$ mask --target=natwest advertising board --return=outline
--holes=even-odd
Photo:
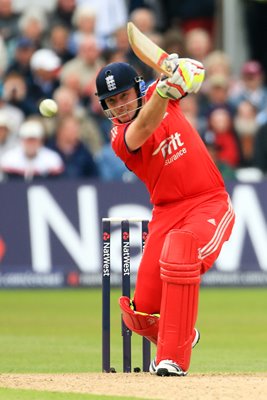
[[[135,217],[149,219],[151,214],[151,207],[146,189],[139,183],[102,183],[95,181],[66,181],[46,182],[41,184],[7,183],[0,185],[0,192],[2,203],[0,214],[0,287],[53,287],[76,286],[96,286],[101,285],[102,258],[101,253],[101,217]],[[236,214],[236,222],[231,239],[224,247],[220,257],[212,269],[202,279],[203,285],[214,286],[267,286],[267,181],[255,184],[230,183],[228,187]],[[112,227],[111,254],[112,270],[112,283],[120,284],[120,261],[121,257],[120,226],[115,223]],[[131,226],[131,262],[132,282],[136,273],[141,254],[140,227],[134,222]]]

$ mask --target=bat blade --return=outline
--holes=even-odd
[[[128,38],[131,48],[138,58],[153,69],[160,73],[167,75],[168,77],[172,76],[172,71],[170,66],[166,60],[168,54],[139,30],[132,22],[128,22],[127,27]]]

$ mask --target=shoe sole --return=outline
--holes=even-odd
[[[186,376],[187,373],[185,372],[176,372],[178,373],[173,372],[169,372],[167,368],[159,368],[156,373],[159,376]]]

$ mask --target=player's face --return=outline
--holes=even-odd
[[[123,92],[105,99],[106,104],[113,117],[117,118],[121,123],[125,123],[133,119],[136,113],[138,106],[138,101],[136,92],[135,88],[131,88],[128,90]]]

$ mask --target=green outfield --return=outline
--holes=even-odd
[[[0,399],[7,400],[130,400],[130,398],[117,396],[116,397],[112,396],[95,395],[79,394],[75,393],[75,394],[69,393],[45,392],[29,390],[2,389],[0,387]],[[141,398],[137,400],[142,400]]]
[[[0,373],[42,373],[101,372],[101,291],[97,289],[71,290],[0,290],[1,311],[0,316],[0,340],[1,346]],[[199,316],[197,325],[201,333],[201,343],[194,349],[190,372],[195,373],[214,373],[229,372],[254,373],[267,371],[267,289],[210,289],[202,288],[200,296]],[[112,335],[111,339],[112,355],[112,365],[120,372],[122,359],[120,327],[120,313],[117,303],[119,290],[112,290]],[[141,339],[134,334],[133,343],[133,366],[141,366]],[[32,397],[23,390],[19,399],[50,399],[60,400],[64,395],[54,393]],[[0,389],[0,399],[11,400],[16,398],[16,390]],[[70,394],[68,398],[65,394],[64,399],[95,399],[100,397],[95,396]]]

